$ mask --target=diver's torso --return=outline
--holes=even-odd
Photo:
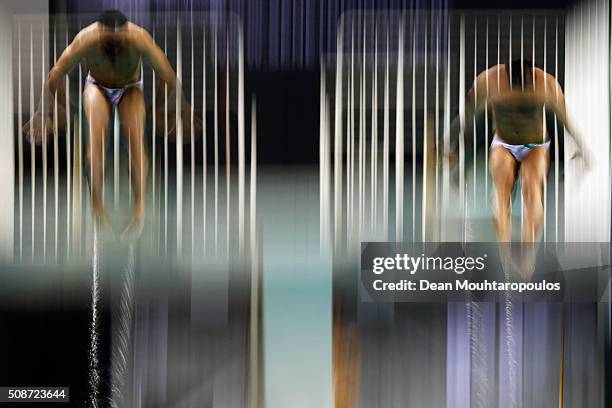
[[[119,88],[135,82],[140,79],[140,67],[142,58],[142,54],[133,43],[133,36],[126,34],[115,41],[100,36],[100,40],[95,43],[88,51],[84,59],[85,65],[92,77],[102,85],[112,88]]]
[[[545,99],[543,82],[545,78],[542,72],[536,72],[534,88],[532,77],[526,82],[524,90],[512,89],[503,65],[498,67],[500,72],[493,71],[490,77],[490,85],[488,95],[488,102],[493,114],[493,122],[495,133],[507,143],[517,145],[531,143],[542,143],[545,139],[545,132],[543,118],[543,110]]]
[[[542,143],[544,140],[543,107],[544,105],[543,101],[532,93],[511,95],[503,95],[493,96],[489,101],[492,108],[494,125],[497,134],[507,143],[516,145],[520,144],[535,143]]]

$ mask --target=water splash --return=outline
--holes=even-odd
[[[508,362],[508,392],[509,402],[508,407],[513,408],[518,407],[517,394],[518,390],[517,381],[517,368],[518,364],[515,349],[516,342],[514,336],[515,326],[514,321],[515,305],[510,291],[506,291],[504,295],[504,342],[506,350]],[[507,268],[504,268],[505,276],[506,281],[510,281],[509,273]]]
[[[98,354],[99,352],[99,340],[98,329],[100,316],[99,315],[100,286],[99,273],[99,240],[97,228],[94,224],[93,241],[92,268],[92,319],[90,329],[89,371],[89,389],[90,387],[89,401],[90,407],[94,408],[98,407],[99,394],[100,374]]]
[[[128,365],[128,358],[130,354],[131,334],[132,330],[133,314],[134,281],[135,271],[135,249],[133,243],[130,243],[128,251],[128,256],[126,265],[124,269],[123,281],[121,287],[121,295],[117,312],[118,318],[116,319],[117,323],[113,328],[113,333],[111,357],[111,382],[110,407],[124,407],[124,396],[123,392]]]
[[[471,371],[473,378],[472,382],[474,387],[472,395],[473,401],[472,406],[479,408],[484,408],[490,405],[489,401],[492,389],[489,376],[487,372],[487,353],[485,333],[484,314],[480,303],[470,300],[468,311],[468,316],[470,331],[470,339],[471,361],[472,368]]]

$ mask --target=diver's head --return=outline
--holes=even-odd
[[[127,17],[121,12],[117,10],[107,10],[100,14],[97,20],[104,28],[111,29],[115,31],[125,27],[128,21]]]
[[[533,64],[531,61],[524,59],[516,59],[506,63],[506,71],[508,78],[513,90],[527,90],[533,88],[533,77],[532,79],[533,71]]]
[[[112,58],[116,57],[124,48],[126,44],[125,33],[124,29],[127,27],[128,19],[124,14],[117,10],[106,10],[98,17],[97,22],[102,26],[102,35],[100,36],[100,40],[102,47],[106,53],[108,55]]]

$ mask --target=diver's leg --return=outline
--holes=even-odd
[[[83,94],[83,105],[88,122],[89,132],[89,142],[86,148],[86,162],[89,173],[89,182],[91,195],[92,211],[99,225],[106,229],[113,230],[105,209],[103,205],[102,195],[104,159],[105,159],[103,152],[106,146],[108,130],[108,126],[111,110],[111,106],[103,92],[96,85],[88,83],[85,87]]]
[[[134,191],[134,204],[131,219],[124,232],[123,238],[126,239],[138,237],[142,231],[145,215],[145,200],[148,169],[148,159],[144,143],[145,109],[143,94],[140,89],[136,87],[132,87],[125,92],[118,107],[119,116],[123,129],[123,134],[127,141],[131,158],[131,181]]]
[[[497,146],[490,149],[489,164],[489,169],[492,176],[494,186],[493,199],[493,219],[496,231],[496,237],[499,242],[509,242],[511,238],[511,214],[510,207],[511,195],[515,185],[517,170],[517,162],[510,152],[503,147]]]
[[[549,158],[549,154],[547,148],[543,147],[538,147],[532,149],[526,157],[522,160],[521,167],[521,179],[523,199],[525,207],[525,213],[523,227],[523,242],[537,242],[540,238],[543,222],[544,213],[543,202],[543,190],[545,178],[548,170]]]

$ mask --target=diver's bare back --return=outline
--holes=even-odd
[[[518,89],[511,89],[505,65],[498,65],[487,70],[485,74],[489,79],[488,92],[488,102],[493,114],[493,123],[496,133],[507,143],[516,145],[530,143],[542,143],[546,138],[543,128],[543,109],[546,99],[546,89],[544,85],[545,81],[550,82],[549,75],[539,68],[535,68],[535,92],[532,83],[532,78],[525,78],[525,91]],[[482,91],[487,94],[486,85]],[[479,93],[483,85],[479,83]],[[555,91],[551,86],[550,91]]]
[[[143,53],[142,46],[146,43],[142,37],[142,28],[132,23],[127,22],[127,27],[116,32],[102,27],[100,23],[96,22],[82,30],[82,40],[87,42],[87,50],[84,56],[84,63],[90,74],[96,81],[105,86],[112,88],[120,88],[140,80],[140,67]]]

